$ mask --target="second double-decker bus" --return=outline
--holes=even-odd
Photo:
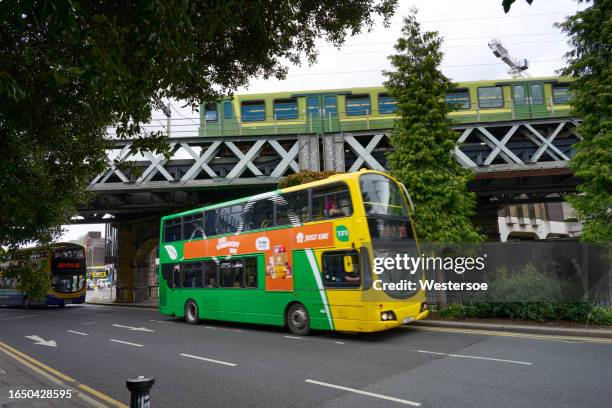
[[[86,290],[85,286],[86,264],[83,245],[68,243],[55,243],[46,246],[22,249],[18,259],[5,259],[0,265],[0,306],[29,305],[51,305],[64,306],[69,303],[85,303]],[[45,299],[29,299],[17,289],[17,278],[9,277],[2,270],[9,268],[16,263],[25,263],[26,266],[34,268],[43,268],[50,275],[51,287]]]
[[[295,334],[305,335],[312,329],[363,332],[380,331],[425,318],[428,314],[424,291],[417,289],[390,290],[378,281],[397,282],[404,280],[416,281],[420,278],[403,270],[390,269],[379,275],[373,269],[374,257],[393,257],[398,251],[416,254],[416,241],[410,215],[410,199],[404,186],[383,172],[363,170],[358,172],[334,175],[326,179],[163,217],[160,236],[159,303],[160,313],[184,318],[189,323],[198,323],[200,319],[206,319],[287,326]]]

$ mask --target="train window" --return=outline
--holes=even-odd
[[[321,187],[312,189],[312,216],[313,220],[348,216],[352,214],[352,205],[350,195],[347,185],[343,183],[337,183],[339,184],[328,185]]]
[[[265,101],[259,100],[261,101],[248,101],[242,102],[241,106],[241,110],[242,122],[266,121],[266,112]]]
[[[544,104],[544,99],[543,88],[542,84],[532,84],[531,87],[531,103],[534,105],[540,105]]]
[[[308,190],[303,190],[281,195],[275,200],[276,206],[276,225],[291,225],[296,226],[308,221],[309,217],[309,197]]]
[[[223,114],[224,119],[233,119],[234,117],[234,113],[233,106],[232,102],[228,101],[225,101],[223,104]]]
[[[513,91],[513,102],[515,106],[522,106],[526,105],[526,97],[525,86],[523,85],[515,85],[512,87]]]
[[[274,100],[273,108],[274,114],[275,119],[280,120],[294,119],[298,118],[298,108],[297,99],[293,98],[288,99],[282,99]]]
[[[451,106],[456,109],[461,110],[465,110],[470,109],[471,105],[470,100],[469,90],[465,89],[457,89],[445,95],[445,100],[447,105]]]
[[[378,108],[380,114],[389,114],[394,113],[398,110],[397,101],[395,98],[384,93],[378,94]]]
[[[369,95],[346,95],[346,115],[351,116],[367,115],[371,114],[370,99]]]
[[[338,112],[337,111],[337,99],[335,95],[326,95],[328,96],[324,96],[324,106],[325,116],[328,117],[329,115],[334,116],[336,116]]]
[[[484,87],[478,88],[478,100],[480,108],[489,108],[504,107],[503,91],[501,86],[493,86],[491,87]]]
[[[317,118],[319,117],[320,105],[319,97],[308,97],[307,100],[307,112],[310,118]]]
[[[181,221],[181,217],[168,220],[164,221],[164,242],[170,242],[177,241],[181,240],[181,228],[182,224]]]
[[[206,122],[216,122],[218,119],[217,104],[215,103],[209,103],[205,104],[205,116]]]
[[[554,84],[552,87],[553,104],[566,104],[570,101],[569,85],[567,84]]]

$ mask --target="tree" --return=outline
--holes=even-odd
[[[414,10],[404,20],[402,34],[395,46],[396,54],[389,57],[395,70],[386,72],[387,80],[385,84],[391,95],[397,99],[400,118],[396,122],[391,136],[392,152],[388,157],[393,174],[407,186],[416,207],[414,219],[418,235],[424,240],[435,242],[469,242],[482,240],[481,235],[475,230],[470,221],[476,203],[474,194],[468,191],[467,184],[473,177],[472,171],[463,168],[454,160],[453,153],[458,135],[451,127],[451,121],[446,117],[450,107],[445,103],[445,94],[454,89],[454,84],[438,70],[443,56],[440,47],[442,41],[437,32],[422,32]]]
[[[302,171],[297,173],[289,175],[282,180],[279,184],[279,188],[283,188],[295,186],[311,182],[320,180],[325,179],[338,173],[334,171]]]
[[[566,55],[568,66],[561,72],[574,78],[570,86],[572,115],[582,120],[577,130],[583,139],[575,145],[576,156],[572,158],[570,165],[580,182],[577,188],[579,194],[572,196],[568,200],[578,212],[584,222],[582,233],[582,241],[606,243],[612,243],[612,67],[610,63],[612,57],[612,0],[607,0],[593,1],[590,7],[572,16],[558,26],[569,36],[572,49]]]
[[[45,298],[51,288],[51,282],[50,275],[47,269],[47,260],[42,258],[32,259],[31,256],[35,251],[35,249],[25,249],[27,250],[11,251],[10,259],[7,266],[2,270],[2,275],[7,279],[16,279],[16,289],[24,295],[26,301],[26,305],[31,301],[41,300]]]
[[[504,12],[507,13],[509,12],[512,5],[516,0],[502,0],[502,5],[504,9]],[[527,3],[531,5],[533,1],[534,0],[526,0]]]
[[[60,228],[88,198],[85,192],[88,180],[106,167],[107,128],[116,126],[118,138],[137,138],[136,148],[167,152],[162,134],[146,134],[139,124],[149,122],[152,110],[164,97],[184,100],[194,108],[201,102],[215,100],[247,84],[249,79],[256,76],[281,78],[287,73],[286,62],[297,63],[303,58],[312,63],[317,56],[315,42],[320,37],[337,46],[350,36],[372,25],[375,17],[381,16],[386,23],[394,10],[397,0],[330,0],[312,1],[266,0],[262,1],[236,0],[213,2],[174,0],[160,1],[6,0],[0,2],[0,200],[0,244],[15,246],[30,240],[47,241],[59,234]]]

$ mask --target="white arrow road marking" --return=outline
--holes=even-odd
[[[29,336],[25,336],[25,337],[34,341],[36,342],[34,344],[42,345],[52,347],[57,347],[56,341],[54,340],[45,340],[39,336],[35,335],[31,335]]]
[[[148,329],[144,327],[134,327],[122,325],[114,324],[111,326],[122,328],[126,328],[132,331],[155,332],[153,331],[155,330]]]
[[[111,342],[114,342],[129,345],[139,347],[144,347],[144,345],[128,342],[114,339],[110,339]]]
[[[89,334],[85,333],[71,330],[67,330],[67,332],[80,335],[86,336]]]
[[[308,383],[322,386],[355,393],[376,398],[382,399],[395,402],[406,405],[417,406],[417,407],[421,405],[421,403],[407,400],[384,395],[365,391],[348,387],[327,383],[309,379],[306,379],[305,382]]]

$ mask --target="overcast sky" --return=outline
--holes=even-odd
[[[320,41],[320,54],[316,64],[291,67],[287,79],[282,81],[253,79],[249,87],[239,90],[240,93],[253,93],[366,86],[380,86],[385,79],[380,71],[391,68],[386,56],[393,54],[393,46],[401,31],[403,17],[413,5],[419,10],[418,17],[425,30],[438,31],[444,39],[445,59],[441,70],[453,81],[465,81],[508,78],[507,67],[494,56],[486,44],[493,38],[499,38],[514,57],[528,60],[530,64],[529,75],[534,76],[547,76],[556,75],[556,71],[564,66],[563,55],[568,50],[567,39],[553,24],[585,7],[572,0],[535,0],[530,7],[524,0],[517,0],[508,14],[504,14],[500,0],[401,0],[389,29],[378,24],[369,32],[350,38],[340,50]],[[195,132],[198,114],[180,107],[180,102],[174,101],[173,120],[194,125],[186,127],[176,127],[186,132]],[[105,231],[102,224],[89,225],[77,225],[69,227],[64,235],[63,240],[75,239],[89,231]],[[166,119],[160,111],[153,114],[153,124],[161,127]]]

